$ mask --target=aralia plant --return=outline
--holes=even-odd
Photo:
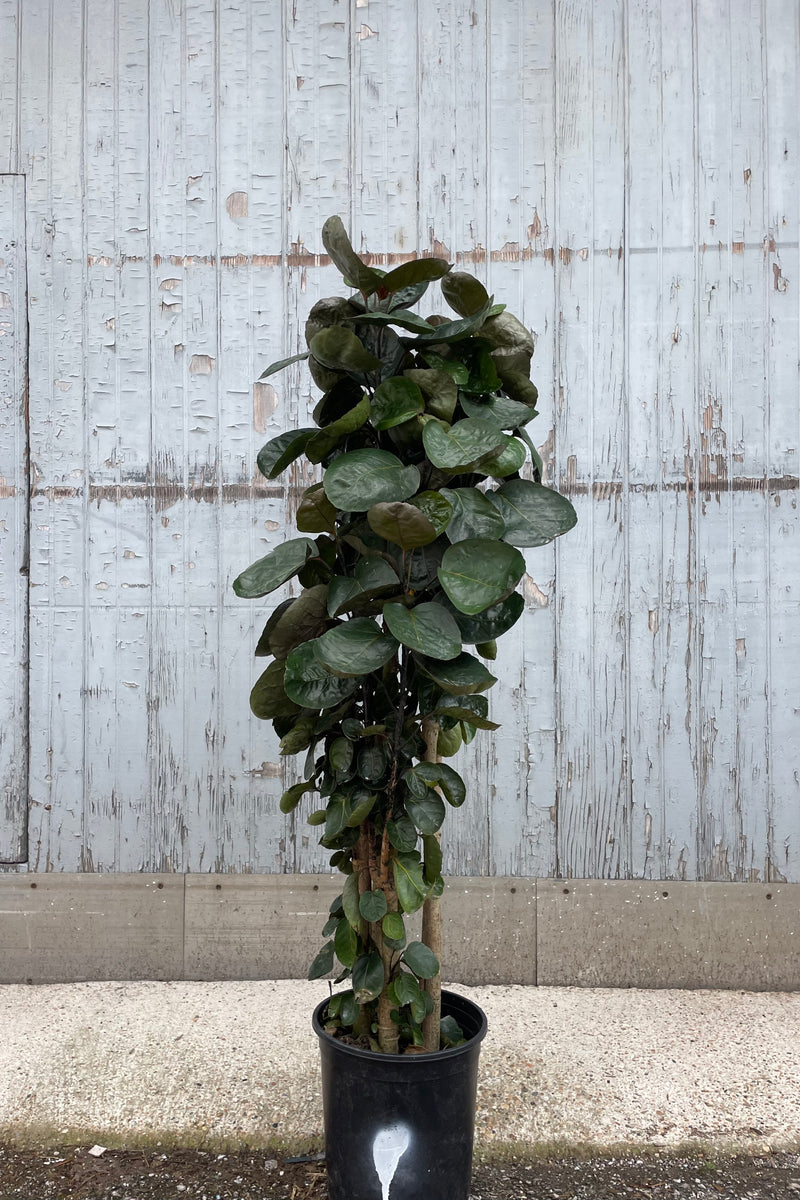
[[[281,433],[262,448],[256,461],[263,475],[273,480],[301,455],[319,468],[321,479],[304,490],[295,514],[298,533],[246,569],[232,585],[238,596],[261,599],[295,578],[301,590],[277,605],[267,621],[254,653],[272,659],[251,690],[253,714],[273,723],[283,755],[306,754],[300,780],[282,793],[280,809],[289,814],[309,792],[320,798],[308,817],[344,880],[323,930],[324,944],[310,966],[309,979],[321,978],[341,967],[326,1013],[326,1030],[383,1053],[435,1050],[462,1040],[454,1020],[440,1015],[441,828],[447,812],[466,801],[466,783],[445,761],[483,729],[493,729],[486,693],[497,680],[485,664],[496,657],[496,640],[522,616],[524,599],[516,589],[526,570],[521,548],[541,546],[573,527],[577,516],[568,500],[542,483],[542,462],[526,428],[536,414],[537,390],[529,379],[534,340],[521,322],[490,297],[479,280],[436,257],[414,259],[386,273],[368,265],[354,252],[340,218],[331,216],[322,229],[323,244],[352,294],[318,301],[305,326],[307,351],[268,366],[262,378],[304,358],[322,395],[313,412],[313,425]],[[437,281],[455,317],[421,316],[413,309]],[[408,940],[406,917],[423,908],[422,940]]]

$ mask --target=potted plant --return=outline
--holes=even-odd
[[[486,1018],[471,1001],[440,991],[441,828],[447,813],[466,801],[466,783],[445,761],[483,729],[493,729],[486,692],[496,681],[485,662],[494,660],[497,641],[523,614],[523,597],[515,590],[526,569],[520,547],[541,546],[571,528],[577,518],[569,501],[542,483],[542,462],[525,428],[536,415],[537,392],[528,375],[534,343],[527,329],[489,296],[480,281],[437,258],[416,258],[386,273],[369,266],[354,252],[340,218],[331,216],[322,229],[322,241],[352,294],[318,301],[304,328],[308,350],[268,367],[261,378],[305,358],[322,395],[313,412],[314,424],[282,433],[261,448],[257,467],[271,480],[302,455],[320,468],[321,479],[305,489],[295,513],[298,533],[245,570],[233,584],[238,596],[260,599],[295,578],[302,589],[273,609],[255,651],[271,660],[251,691],[255,716],[272,721],[284,755],[305,754],[299,780],[284,792],[279,807],[288,814],[311,792],[319,797],[308,818],[344,879],[308,978],[323,978],[338,965],[337,990],[320,1002],[313,1017],[322,1050],[327,1159],[331,1200],[419,1197],[466,1198],[469,1187],[477,1064]],[[456,316],[423,318],[413,309],[435,281]],[[410,939],[406,918],[422,909],[422,938]]]

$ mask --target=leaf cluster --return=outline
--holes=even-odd
[[[261,378],[304,358],[323,393],[313,412],[314,425],[273,437],[258,454],[258,469],[272,480],[302,456],[321,468],[321,480],[305,489],[295,515],[298,534],[247,568],[233,583],[238,596],[261,599],[295,578],[300,592],[277,605],[262,631],[255,654],[272,659],[251,690],[251,708],[257,717],[272,721],[285,755],[305,754],[301,781],[284,792],[279,807],[289,814],[309,791],[319,798],[308,819],[346,881],[323,932],[326,942],[312,964],[310,978],[328,975],[338,959],[340,979],[351,986],[331,999],[327,1019],[374,1042],[381,996],[403,1040],[418,1042],[429,999],[420,982],[440,971],[434,955],[420,942],[407,943],[404,918],[442,890],[439,832],[448,809],[463,804],[467,788],[447,763],[427,761],[426,742],[435,729],[439,758],[451,756],[480,729],[493,729],[485,693],[497,681],[485,664],[495,657],[496,640],[519,620],[524,604],[517,588],[526,568],[520,548],[542,546],[571,528],[577,518],[568,500],[541,483],[541,461],[525,427],[536,417],[537,392],[529,377],[533,343],[527,328],[488,295],[480,281],[437,258],[415,259],[387,273],[368,266],[354,252],[340,220],[333,216],[322,229],[325,246],[353,293],[318,301],[306,322],[306,352],[270,365]],[[436,281],[455,317],[422,317],[413,309]]]

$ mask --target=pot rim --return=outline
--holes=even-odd
[[[325,1041],[338,1052],[367,1061],[373,1061],[377,1063],[399,1063],[408,1064],[410,1070],[416,1069],[416,1064],[429,1064],[444,1060],[451,1061],[463,1054],[472,1052],[482,1041],[486,1035],[488,1027],[487,1015],[475,1002],[457,993],[442,989],[442,997],[443,1009],[449,999],[457,1001],[459,1005],[466,1005],[473,1009],[479,1020],[479,1027],[476,1033],[457,1046],[422,1054],[407,1055],[403,1054],[388,1054],[349,1045],[341,1041],[325,1031],[321,1019],[322,1012],[329,1002],[331,997],[327,996],[315,1006],[312,1016],[312,1026],[320,1041]]]

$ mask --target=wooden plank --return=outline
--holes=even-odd
[[[19,0],[0,0],[0,110],[4,115],[0,135],[0,174],[13,174],[19,171],[17,139],[17,113],[19,81],[18,44],[20,21]]]
[[[798,948],[800,886],[791,884],[649,883],[634,881],[539,881],[537,892],[537,981],[540,986],[730,988],[758,991],[795,990],[800,986],[800,952]]]
[[[0,658],[0,710],[5,714],[0,729],[0,862],[23,863],[27,857],[28,773],[29,528],[28,411],[27,372],[27,301],[25,199],[25,178],[18,175],[0,175]]]

